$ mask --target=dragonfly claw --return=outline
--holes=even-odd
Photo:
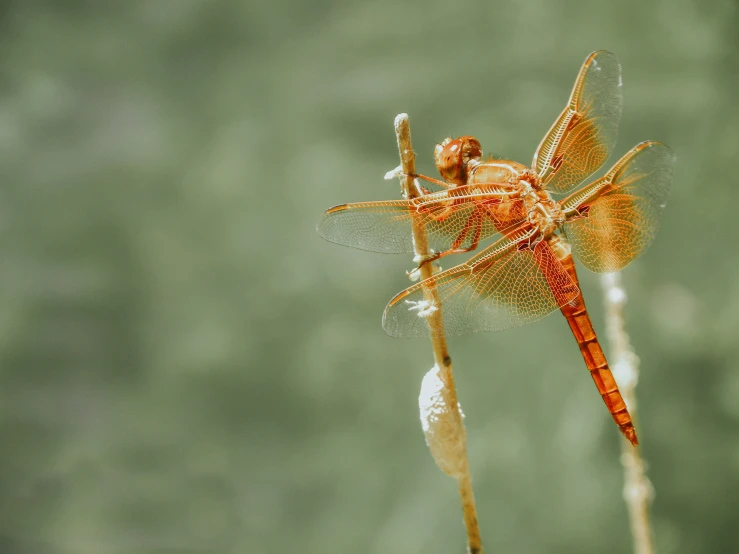
[[[420,269],[422,264],[412,270],[407,270],[406,273],[409,279],[414,282],[419,280],[420,276]],[[436,274],[442,271],[442,267],[436,263],[432,263],[432,274]]]
[[[419,266],[426,262],[435,260],[439,258],[439,254],[432,250],[427,254],[416,254],[413,259],[413,262],[418,263]]]

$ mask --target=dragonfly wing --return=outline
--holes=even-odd
[[[426,228],[431,248],[438,252],[447,250],[451,247],[458,248],[471,248],[481,241],[490,238],[527,220],[527,211],[523,200],[519,197],[509,198],[516,190],[513,186],[505,184],[479,183],[457,187],[449,192],[422,196],[414,199],[415,211],[414,217],[418,218]]]
[[[541,240],[532,248],[529,242],[536,232],[530,229],[515,236],[504,237],[475,256],[467,262],[436,275],[403,291],[390,301],[383,316],[383,327],[389,335],[397,337],[410,337],[427,336],[430,332],[425,318],[437,309],[441,310],[444,332],[448,337],[480,331],[502,330],[536,321],[577,297],[580,289],[557,259],[546,241]],[[435,290],[438,298],[438,306],[433,296],[430,290]]]
[[[665,206],[671,183],[675,157],[670,148],[658,142],[648,141],[639,144],[622,157],[606,175],[565,199],[561,204],[565,213],[577,210],[576,214],[565,224],[565,230],[572,245],[573,254],[589,269],[596,272],[610,272],[620,270],[636,258],[651,242],[656,234],[662,210]]]
[[[317,231],[326,240],[343,245],[376,252],[391,253],[404,253],[413,252],[412,229],[412,204],[406,200],[366,202],[338,205],[327,210],[321,215],[317,224]]]
[[[389,253],[409,253],[414,251],[412,228],[414,223],[425,227],[429,240],[429,245],[435,252],[443,252],[452,248],[470,248],[480,241],[489,238],[525,217],[526,213],[521,199],[505,199],[506,188],[502,187],[493,189],[489,192],[471,187],[459,187],[452,196],[446,191],[433,193],[409,200],[366,202],[347,204],[334,207],[323,213],[317,224],[317,231],[325,239],[335,243],[371,251]]]
[[[568,192],[603,165],[609,156],[616,142],[622,106],[622,84],[620,64],[614,55],[605,51],[598,51],[588,55],[578,75],[569,102],[537,148],[532,165],[542,180],[542,184],[555,194]]]

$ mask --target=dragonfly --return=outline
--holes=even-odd
[[[434,192],[424,189],[419,197],[399,200],[345,204],[327,210],[318,221],[318,233],[332,242],[378,252],[413,252],[412,223],[423,222],[434,251],[419,263],[427,263],[450,254],[475,250],[483,239],[496,239],[465,262],[410,286],[390,300],[383,314],[383,329],[393,337],[417,337],[439,332],[450,336],[482,331],[496,331],[532,323],[559,309],[568,322],[590,375],[617,427],[634,446],[638,443],[636,431],[590,319],[579,284],[574,258],[592,272],[619,272],[641,254],[654,239],[672,181],[675,156],[669,147],[653,140],[637,144],[600,178],[578,187],[604,164],[615,146],[622,107],[621,65],[613,54],[599,50],[585,58],[567,104],[536,149],[530,167],[509,160],[489,159],[483,162],[481,144],[473,137],[448,138],[435,148],[434,159],[442,180],[417,176],[444,189]],[[439,309],[444,326],[431,330],[425,318]]]

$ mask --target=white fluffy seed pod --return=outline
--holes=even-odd
[[[439,375],[440,368],[435,365],[423,378],[419,400],[420,418],[428,447],[437,465],[449,476],[459,478],[465,471],[465,429],[462,421],[464,417],[461,406],[457,405],[456,411],[450,408],[449,397],[449,392]]]

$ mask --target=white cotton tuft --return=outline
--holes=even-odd
[[[421,275],[419,266],[410,271],[407,271],[408,278],[413,282],[418,281]]]
[[[440,369],[436,364],[423,378],[419,399],[420,418],[427,445],[436,463],[443,472],[452,477],[458,478],[466,472],[465,444],[465,429],[462,421],[464,417],[460,405],[456,405],[456,412],[450,408],[448,400],[449,392],[439,375]]]
[[[394,126],[396,130],[396,134],[399,127],[408,120],[408,114],[406,113],[399,113],[396,117],[394,121]]]
[[[412,301],[407,300],[404,302],[410,306],[408,309],[410,311],[417,311],[417,315],[420,317],[425,318],[433,313],[438,310],[438,307],[431,301],[426,300]]]
[[[391,180],[398,177],[402,176],[403,172],[402,170],[402,166],[399,166],[386,173],[384,177],[385,180]]]
[[[633,389],[638,384],[638,372],[635,370],[639,363],[639,359],[635,354],[631,353],[632,354],[617,357],[611,368],[615,379],[620,387],[629,389]]]
[[[626,296],[625,292],[622,288],[616,287],[612,287],[608,292],[608,299],[611,303],[616,304],[622,304],[626,301]]]
[[[605,273],[601,275],[601,279],[602,285],[605,291],[607,301],[615,305],[623,305],[627,300],[625,291],[621,286],[620,274],[616,271],[611,273]]]

